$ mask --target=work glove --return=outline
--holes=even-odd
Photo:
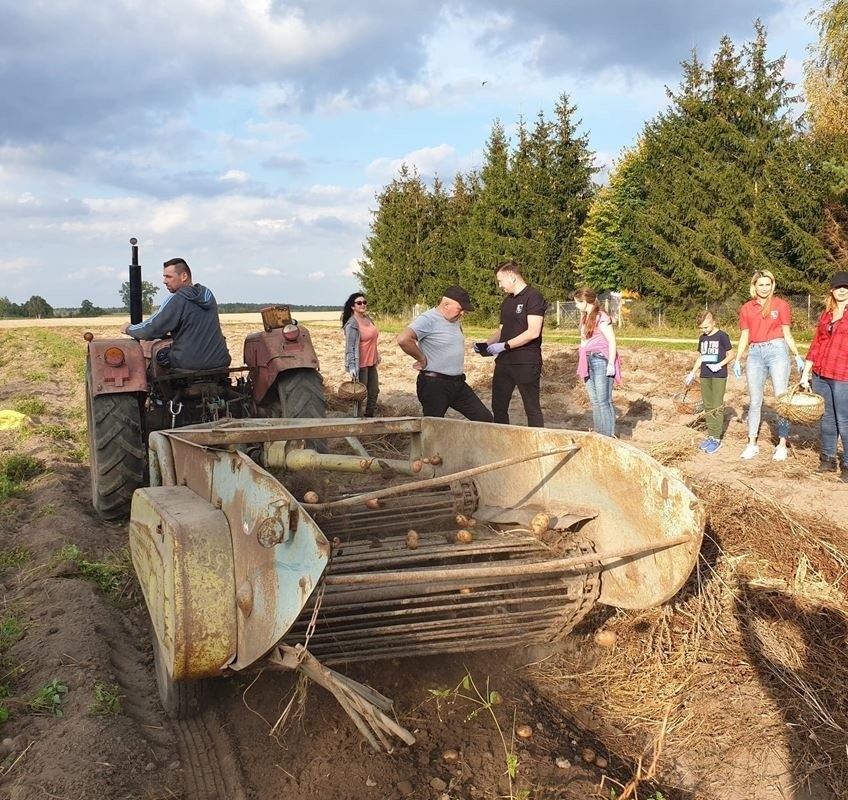
[[[687,386],[691,385],[695,377],[693,373],[691,372],[684,377],[684,384]]]
[[[799,383],[800,383],[800,386],[806,390],[810,390],[810,377],[805,375],[802,373]]]
[[[722,369],[722,365],[721,365],[717,363],[714,364],[712,363],[708,364],[707,365],[708,369],[714,373],[719,371]]]
[[[606,377],[615,377],[615,363],[609,363],[606,368]]]
[[[351,381],[358,382],[358,373],[357,371],[353,371],[349,373]]]
[[[488,345],[487,352],[491,355],[496,355],[504,352],[505,348],[505,343],[501,342],[497,342]]]
[[[735,360],[733,364],[733,372],[734,376],[738,379],[742,379],[742,369],[740,364],[738,360]]]
[[[804,359],[799,355],[795,355],[795,363],[797,370],[798,368],[799,373],[803,373],[804,365]]]

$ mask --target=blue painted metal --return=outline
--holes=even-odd
[[[178,485],[184,485],[222,510],[227,519],[232,539],[237,613],[237,656],[231,667],[237,670],[247,667],[265,655],[286,633],[296,620],[319,581],[329,561],[330,545],[321,530],[280,482],[240,451],[211,449],[182,440],[178,431],[159,433],[168,439],[172,449],[174,468],[173,477]]]

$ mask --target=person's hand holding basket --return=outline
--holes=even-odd
[[[778,414],[793,423],[805,425],[812,425],[818,422],[824,414],[824,398],[813,392],[809,387],[809,376],[805,381],[802,373],[802,382],[798,385],[779,395],[775,401],[775,409]]]

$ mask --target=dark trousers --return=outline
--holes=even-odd
[[[367,367],[361,367],[358,372],[358,377],[360,382],[366,385],[367,391],[367,399],[364,411],[364,416],[369,417],[373,417],[376,411],[377,398],[379,394],[379,381],[377,365]]]
[[[514,390],[517,386],[522,399],[529,427],[544,427],[543,415],[540,404],[540,388],[541,364],[524,363],[514,364],[497,357],[492,382],[492,409],[495,423],[509,424],[509,406]]]
[[[464,380],[451,380],[419,374],[417,380],[417,395],[422,407],[422,416],[444,417],[449,407],[453,408],[468,419],[473,421],[492,422],[492,415],[476,394]]]

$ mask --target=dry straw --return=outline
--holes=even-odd
[[[534,678],[566,705],[603,708],[601,736],[613,751],[639,765],[650,762],[662,782],[706,798],[727,795],[727,784],[776,755],[788,762],[788,783],[819,785],[821,796],[848,798],[848,696],[848,659],[844,658],[848,634],[848,532],[811,515],[798,513],[754,491],[706,482],[694,486],[708,513],[708,527],[699,562],[687,585],[668,605],[645,611],[617,611],[611,619],[601,620],[602,607],[594,610],[581,629],[601,624],[619,633],[612,651],[589,644],[536,666]]]

